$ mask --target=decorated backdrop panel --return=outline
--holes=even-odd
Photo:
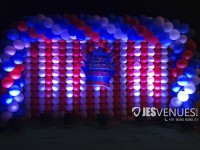
[[[3,47],[4,47],[4,53],[1,57],[0,76],[1,83],[0,100],[0,107],[1,119],[5,121],[12,117],[38,117],[40,113],[50,113],[56,118],[60,117],[66,112],[71,113],[75,116],[80,117],[94,117],[98,114],[107,114],[111,117],[123,117],[132,116],[131,108],[135,106],[142,107],[155,107],[159,108],[168,107],[180,107],[187,108],[194,107],[194,103],[199,97],[196,91],[200,81],[198,75],[199,61],[193,58],[200,56],[195,50],[197,45],[191,40],[192,32],[187,24],[178,22],[178,20],[170,21],[161,17],[153,18],[144,16],[136,17],[127,15],[123,17],[110,15],[106,17],[84,15],[82,14],[77,16],[67,14],[63,16],[47,16],[42,15],[27,17],[24,21],[20,21],[15,28],[8,30]]]

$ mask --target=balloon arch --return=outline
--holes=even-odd
[[[27,17],[22,21],[18,22],[15,28],[8,30],[4,50],[0,60],[0,108],[1,120],[5,121],[13,117],[20,117],[25,115],[28,117],[37,117],[39,113],[46,112],[51,112],[54,117],[61,117],[66,111],[72,113],[76,116],[89,117],[93,117],[97,114],[102,113],[106,113],[110,116],[128,116],[132,115],[131,109],[135,106],[142,107],[146,106],[159,108],[166,107],[178,107],[189,108],[194,107],[194,102],[200,98],[197,92],[197,86],[200,82],[198,75],[199,62],[194,58],[200,55],[195,51],[196,45],[191,38],[192,32],[187,24],[181,23],[177,20],[170,21],[161,17],[154,18],[143,16],[138,17],[126,15],[124,17],[111,15],[106,17],[101,17],[97,15],[92,16],[83,14],[77,15],[66,14],[62,16],[57,15],[51,16],[41,15]],[[82,66],[89,67],[84,63],[87,58],[87,54],[92,54],[94,50],[101,48],[102,53],[109,53],[114,64],[115,72],[110,78],[108,87],[97,84],[99,79],[94,77],[95,81],[93,86],[87,86],[87,73],[83,71]]]

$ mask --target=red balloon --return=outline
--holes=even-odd
[[[129,15],[126,15],[125,14],[124,19],[126,23],[131,23],[132,19],[133,18]]]
[[[92,37],[91,37],[94,42],[98,42],[100,39],[100,37],[98,33],[94,32],[92,35]]]
[[[178,78],[179,74],[178,68],[174,68],[173,70],[172,68],[172,76],[176,78],[177,76]]]
[[[17,67],[19,67],[21,71],[24,71],[25,67],[25,65],[23,64],[18,64]]]
[[[190,38],[186,44],[186,49],[188,49],[194,51],[195,50],[197,46],[195,42],[191,39]]]
[[[154,71],[154,75],[156,76],[160,76],[161,74],[161,70],[159,68],[155,68]]]
[[[83,30],[85,26],[85,22],[83,20],[79,20],[77,23],[77,27],[79,30]]]
[[[159,90],[155,90],[154,88],[154,97],[160,97],[161,95],[161,91]]]
[[[188,60],[192,58],[193,56],[193,52],[191,50],[187,50],[183,52],[182,57],[184,59]]]
[[[30,37],[36,39],[34,38],[38,38],[39,35],[37,33],[34,29],[30,29],[29,33]]]
[[[18,30],[23,32],[28,31],[28,26],[27,26],[25,21],[20,21],[17,25]]]
[[[147,41],[150,41],[154,36],[152,32],[150,31],[146,31],[144,35],[144,39]]]
[[[4,77],[1,82],[3,87],[5,88],[9,88],[14,84],[14,80],[10,77]]]
[[[134,90],[130,89],[128,90],[127,91],[127,96],[134,96]]]
[[[141,25],[137,28],[137,31],[138,35],[143,36],[145,34],[146,30],[147,30],[145,26]]]
[[[19,67],[15,67],[9,74],[10,77],[15,80],[20,78],[21,76],[21,68]]]
[[[84,29],[84,33],[86,37],[91,37],[91,36],[93,32],[91,27],[85,27]]]
[[[138,25],[139,27],[139,20],[137,19],[132,19],[131,22],[132,25],[137,28]]]
[[[183,69],[187,67],[188,65],[188,61],[185,59],[180,59],[179,61],[178,59],[176,66],[181,69]]]
[[[159,90],[161,89],[161,83],[157,82],[158,83],[154,83],[154,89]]]
[[[134,64],[132,63],[128,60],[129,62],[127,64],[127,68],[132,69],[134,68]]]

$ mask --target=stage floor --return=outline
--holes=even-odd
[[[189,150],[187,149],[199,150],[200,144],[200,131],[197,127],[195,130],[183,131],[175,126],[168,125],[164,127],[155,124],[145,125],[136,125],[128,123],[115,123],[105,128],[100,128],[96,122],[86,122],[72,125],[68,126],[60,125],[51,125],[47,127],[43,127],[37,122],[32,121],[28,123],[23,127],[21,131],[13,133],[8,130],[4,131],[0,133],[0,145],[1,149],[12,150],[16,149],[37,150],[69,150],[67,149],[75,150],[79,150],[83,149],[88,150],[92,149],[97,150],[106,150],[110,149],[114,150],[131,149],[137,150],[138,149],[147,150],[151,149],[156,150]]]

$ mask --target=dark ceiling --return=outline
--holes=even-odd
[[[117,15],[131,14],[136,16],[142,14],[153,17],[160,16],[171,19],[178,19],[182,22],[188,23],[196,32],[195,40],[200,45],[200,22],[199,17],[200,7],[197,0],[189,0],[185,1],[181,0],[163,0],[165,1],[159,0],[39,0],[34,0],[36,1],[30,0],[0,0],[0,32],[1,36],[11,22],[19,20],[21,17],[29,15],[36,15],[40,13],[47,14],[52,14],[57,13],[61,14],[66,13],[79,13],[94,14],[105,15],[109,13],[113,13]]]

